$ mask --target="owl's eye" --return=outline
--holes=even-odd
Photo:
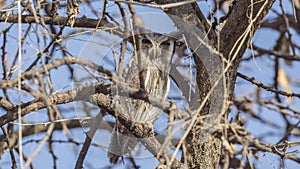
[[[142,39],[142,43],[145,44],[151,44],[151,41],[148,39]]]
[[[169,46],[170,44],[170,42],[168,41],[164,41],[160,44],[164,46]]]

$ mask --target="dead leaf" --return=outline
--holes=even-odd
[[[284,70],[280,68],[279,67],[277,82],[278,80],[278,83],[282,86],[285,91],[285,92],[290,93],[292,93],[292,90],[290,86],[288,77],[285,71],[286,70]],[[293,98],[291,97],[286,97],[286,101],[289,103],[292,103],[293,102]]]

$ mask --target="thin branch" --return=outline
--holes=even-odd
[[[73,27],[90,28],[94,28],[103,29],[107,31],[112,32],[117,35],[122,35],[120,27],[119,27],[114,24],[110,23],[106,20],[104,19],[99,23],[99,19],[92,19],[84,16],[80,18],[76,18]],[[53,17],[47,16],[43,16],[43,17],[45,24],[62,26],[68,21],[68,17],[59,16]],[[0,17],[0,22],[18,23],[18,15],[10,14],[11,15],[2,14]],[[30,15],[22,15],[21,18],[21,23],[36,23],[36,19],[34,16]],[[37,16],[37,19],[41,20],[41,16]]]
[[[257,82],[254,77],[251,77],[251,78],[243,74],[238,72],[237,75],[243,79],[248,81],[253,84],[268,91],[270,91],[276,94],[278,94],[289,97],[293,97],[292,96],[300,98],[300,94],[295,93],[293,92],[294,93],[289,93],[284,91],[275,89],[272,87],[267,86],[260,82]]]
[[[75,169],[82,169],[83,167],[83,162],[85,158],[89,148],[91,144],[91,142],[94,136],[100,125],[104,115],[104,112],[102,111],[100,111],[94,120],[93,124],[89,131],[86,134],[86,138],[82,148],[78,156],[77,161],[75,167]]]
[[[45,73],[46,70],[49,71],[52,69],[57,68],[60,66],[62,66],[68,64],[74,64],[76,63],[82,65],[87,66],[96,70],[103,74],[106,78],[112,77],[112,73],[101,66],[98,65],[92,62],[86,61],[86,60],[75,57],[64,57],[63,59],[59,59],[54,61],[54,62],[48,64],[43,67],[29,70],[29,71],[22,73],[20,78],[24,80],[27,79],[29,79],[33,77],[37,74],[41,74]],[[18,78],[14,78],[16,79],[6,80],[0,80],[0,88],[5,88],[12,87],[16,85],[18,81]]]

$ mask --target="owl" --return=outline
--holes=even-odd
[[[176,39],[168,36],[157,33],[146,33],[137,35],[137,39],[139,46],[139,50],[134,52],[130,60],[123,70],[121,82],[126,84],[130,87],[138,89],[141,87],[149,94],[149,96],[162,103],[165,102],[169,91],[170,83],[168,78],[172,57],[174,53],[176,44]],[[153,106],[149,103],[144,101],[124,96],[117,96],[113,99],[116,113],[125,113],[131,121],[142,123],[154,123],[160,115],[161,111],[159,108]],[[119,157],[122,157],[135,148],[139,141],[128,129],[116,120],[116,123],[113,130],[108,150],[108,156],[110,163],[115,164],[118,162]]]

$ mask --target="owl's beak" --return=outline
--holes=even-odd
[[[154,58],[161,55],[161,47],[160,49],[159,45],[154,45],[151,52],[153,58]]]

